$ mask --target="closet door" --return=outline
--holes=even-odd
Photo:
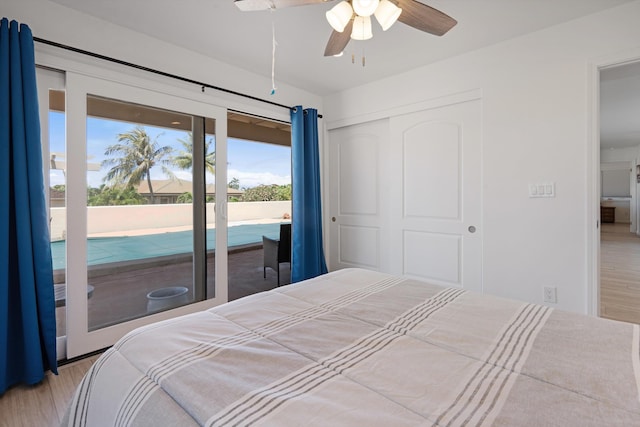
[[[424,279],[435,283],[478,291],[482,291],[482,238],[481,193],[482,189],[481,110],[481,100],[474,100],[394,117],[390,121],[390,139],[392,147],[389,158],[392,170],[387,178],[392,210],[391,219],[392,272]]]
[[[388,197],[390,190],[388,183],[389,165],[387,159],[388,119],[368,123],[341,128],[330,131],[329,138],[329,209],[330,213],[329,238],[329,268],[333,270],[350,267],[359,267],[388,272],[389,266],[389,212]]]

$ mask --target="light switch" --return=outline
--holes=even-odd
[[[529,198],[546,198],[555,197],[555,183],[551,182],[546,182],[548,183],[543,183],[529,184]]]

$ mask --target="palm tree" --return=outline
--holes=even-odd
[[[181,169],[186,170],[191,169],[193,164],[193,152],[192,133],[189,131],[187,140],[179,139],[178,140],[185,149],[173,158],[173,163]],[[215,173],[215,151],[209,152],[213,140],[211,138],[207,141],[205,141],[205,170],[214,176]]]
[[[122,185],[126,187],[138,185],[144,178],[147,182],[151,198],[151,204],[154,204],[154,194],[151,181],[150,172],[154,166],[160,165],[165,174],[173,178],[173,174],[166,166],[171,164],[171,160],[167,158],[173,151],[172,146],[159,146],[157,139],[152,141],[142,126],[136,126],[133,130],[118,135],[118,143],[107,147],[105,151],[106,156],[118,155],[117,157],[104,160],[102,166],[113,166],[105,176],[104,181],[109,181],[116,185]]]

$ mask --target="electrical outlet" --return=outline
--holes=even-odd
[[[544,292],[543,301],[547,303],[557,303],[557,288],[555,287],[544,287]]]

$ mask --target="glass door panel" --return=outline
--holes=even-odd
[[[88,95],[87,100],[87,282],[89,331],[195,302],[197,293],[202,299],[202,293],[194,290],[193,263],[193,167],[193,116],[96,96]]]
[[[200,163],[204,171],[205,179],[204,206],[205,204],[205,226],[206,232],[205,237],[206,255],[206,284],[207,296],[211,297],[215,296],[216,266],[216,223],[216,218],[218,214],[216,210],[216,149],[215,120],[208,118],[204,120],[204,141],[203,154]],[[220,212],[221,217],[224,212]]]
[[[66,240],[67,266],[67,340],[69,357],[89,352],[112,344],[129,330],[151,322],[203,309],[226,301],[226,290],[220,291],[215,283],[226,282],[226,267],[217,260],[214,272],[218,277],[207,286],[206,204],[204,116],[211,125],[209,139],[227,141],[219,135],[227,129],[215,129],[227,112],[221,108],[155,92],[70,73],[67,79],[67,145],[75,147],[67,155],[68,202],[67,207],[68,235]],[[215,222],[224,229],[226,224],[216,218]]]
[[[66,236],[66,198],[65,153],[66,149],[65,138],[65,113],[64,109],[65,93],[61,90],[49,90],[48,137],[49,141],[48,152],[48,162],[44,164],[49,170],[48,176],[49,180],[49,203],[50,235],[54,282],[54,289],[56,304],[57,337],[66,336],[66,276],[65,272],[66,262],[65,240]]]
[[[284,234],[289,241],[280,242],[281,224],[291,226],[291,141],[289,124],[230,112],[228,116],[229,128],[227,174],[228,226],[227,230],[228,250],[228,286],[229,300],[233,300],[244,296],[290,283],[290,235]]]

